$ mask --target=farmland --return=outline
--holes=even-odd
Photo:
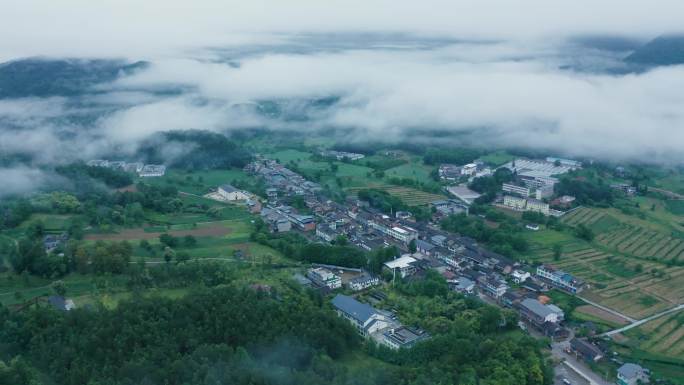
[[[438,200],[445,199],[445,196],[426,192],[414,188],[389,185],[380,185],[372,186],[374,185],[362,188],[350,188],[346,189],[347,193],[354,194],[363,189],[368,188],[372,188],[385,191],[394,196],[398,197],[406,204],[410,206],[421,206],[429,204],[431,202]]]
[[[681,376],[681,369],[684,365],[684,310],[654,320],[630,330],[616,338],[617,351],[631,360],[645,362],[657,375],[673,378],[677,384],[684,384],[684,380]]]
[[[637,319],[642,318],[681,303],[684,299],[684,267],[682,263],[684,240],[676,237],[666,221],[649,220],[627,215],[616,209],[587,208],[583,207],[571,212],[562,218],[562,222],[572,228],[582,224],[593,230],[596,235],[591,243],[574,237],[571,229],[563,231],[545,230],[528,235],[532,246],[531,258],[536,261],[551,264],[585,280],[587,286],[581,295],[588,299]],[[562,247],[561,258],[555,258],[551,249],[556,244]]]

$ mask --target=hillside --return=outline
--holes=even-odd
[[[631,54],[624,59],[627,63],[652,66],[684,64],[684,35],[669,35],[658,37],[637,49]]]
[[[66,59],[56,60],[37,58],[31,58],[7,62],[0,65],[0,98],[40,97],[61,96],[73,96],[82,93],[94,85],[112,81],[122,74],[129,74],[138,69],[144,68],[147,64],[146,62],[127,63],[119,60],[92,60]]]

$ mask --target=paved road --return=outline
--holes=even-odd
[[[680,310],[684,310],[684,304],[679,305],[641,320],[635,321],[627,326],[604,333],[599,336],[611,336],[628,330],[663,316]]]
[[[594,372],[582,361],[577,359],[572,355],[567,354],[564,350],[569,347],[569,340],[573,338],[571,335],[568,340],[559,342],[552,344],[552,354],[556,359],[561,360],[563,365],[567,367],[566,371],[564,372],[557,367],[556,376],[571,372],[582,378],[582,382],[578,384],[600,385],[613,385],[615,384],[602,378]],[[577,384],[572,378],[568,377],[573,385]]]
[[[554,368],[555,374],[554,381],[554,385],[566,385],[562,380],[567,379],[573,385],[590,385],[590,382],[586,380],[580,375],[572,369],[568,367],[565,363],[560,363]]]
[[[620,317],[633,323],[639,321],[614,310],[601,305],[578,295],[577,298],[578,298],[589,304],[608,312],[612,314]]]

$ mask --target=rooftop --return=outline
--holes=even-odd
[[[410,256],[407,255],[384,263],[384,265],[391,269],[400,268],[404,268],[417,261],[416,260],[416,259]]]
[[[333,298],[332,303],[334,307],[352,317],[361,324],[364,324],[374,315],[378,313],[372,306],[358,301],[354,298],[346,295],[338,294]]]

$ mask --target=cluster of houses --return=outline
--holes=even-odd
[[[46,253],[50,253],[59,247],[65,245],[69,238],[68,233],[64,233],[60,234],[48,234],[43,237],[43,245]]]
[[[307,180],[303,177],[295,172],[285,167],[274,160],[259,157],[254,161],[245,166],[245,171],[251,174],[262,178],[265,183],[268,187],[266,191],[270,203],[277,201],[279,195],[284,196],[299,196],[312,195],[321,190],[321,186],[316,183]]]
[[[365,155],[357,153],[346,152],[342,151],[326,150],[320,152],[320,155],[327,158],[334,158],[340,161],[347,159],[353,161],[363,159]]]
[[[357,300],[353,297],[339,294],[332,299],[332,305],[339,316],[349,321],[361,336],[374,341],[378,344],[393,349],[410,348],[419,342],[430,338],[429,334],[423,330],[402,325],[397,318],[392,312],[377,309],[370,305]]]
[[[128,163],[124,161],[93,160],[89,160],[86,165],[93,167],[103,167],[132,173],[136,173],[141,177],[159,177],[165,175],[166,170],[166,166],[153,164],[144,164],[140,162],[136,162]]]
[[[441,164],[438,169],[438,173],[441,180],[453,182],[457,181],[472,180],[472,178],[487,176],[492,175],[492,171],[483,161],[475,161],[475,162],[459,166],[452,164]]]

